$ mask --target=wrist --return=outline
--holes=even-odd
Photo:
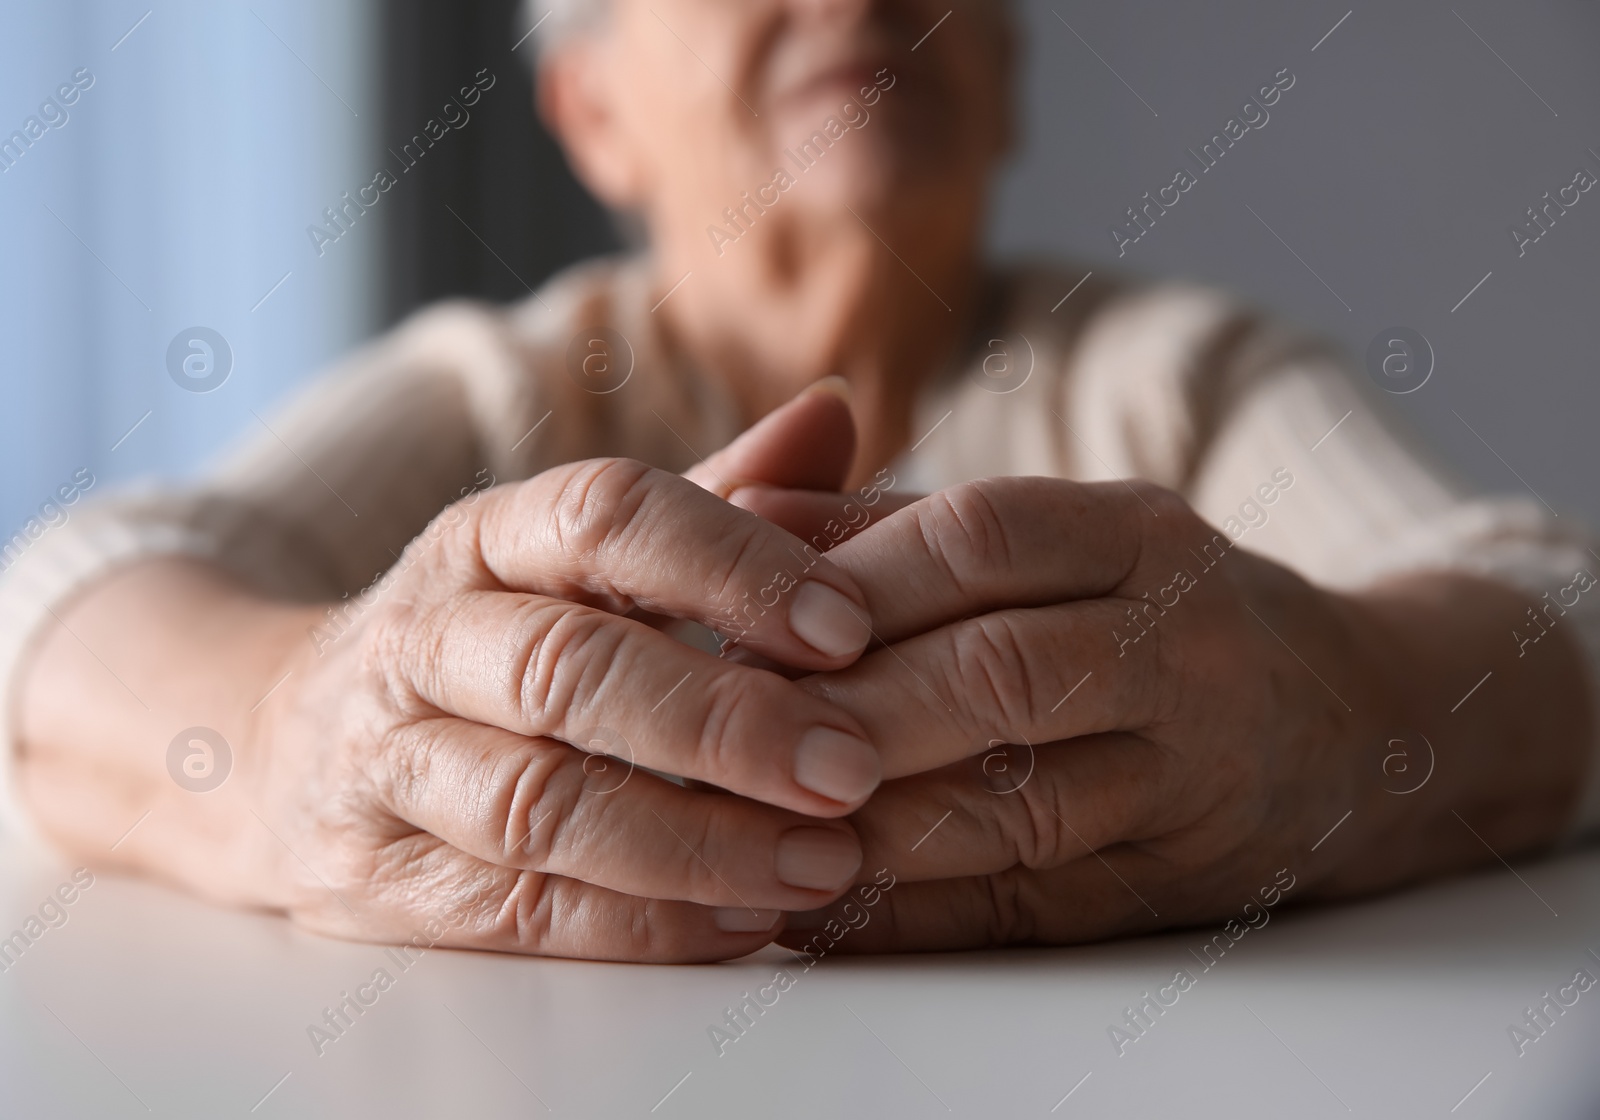
[[[304,608],[267,601],[232,582],[220,571],[192,560],[160,559],[115,573],[90,589],[64,612],[64,626],[45,635],[19,687],[19,784],[40,827],[62,848],[80,857],[155,873],[213,897],[258,903],[255,844],[265,833],[251,815],[270,745],[258,732],[258,703],[279,681],[296,632],[304,642]]]
[[[1341,746],[1353,802],[1352,833],[1328,879],[1328,892],[1372,889],[1545,847],[1560,837],[1575,807],[1578,785],[1586,769],[1591,717],[1581,652],[1552,642],[1537,665],[1521,657],[1511,635],[1527,606],[1517,591],[1486,580],[1448,573],[1407,576],[1376,588],[1334,597],[1349,637],[1355,711],[1354,734]]]

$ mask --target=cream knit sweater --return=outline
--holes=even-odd
[[[1141,476],[1177,490],[1231,538],[1327,587],[1349,589],[1407,569],[1446,568],[1493,576],[1528,593],[1530,604],[1600,568],[1585,539],[1569,535],[1533,501],[1472,496],[1393,433],[1373,404],[1381,395],[1349,375],[1337,355],[1204,288],[1172,285],[1136,287],[1092,279],[1060,303],[1078,274],[1020,267],[995,273],[986,316],[964,359],[929,379],[913,420],[917,444],[894,468],[900,491],[919,492],[991,475],[1047,475],[1088,481]],[[32,642],[72,594],[122,565],[161,553],[204,556],[274,597],[331,601],[370,585],[443,507],[488,479],[507,483],[572,459],[619,455],[682,471],[738,434],[735,409],[723,390],[666,350],[654,325],[647,261],[629,260],[585,264],[552,280],[537,296],[507,310],[456,302],[426,309],[313,386],[195,489],[128,490],[91,503],[35,542],[0,576],[0,829],[28,831],[12,783],[14,683]],[[1560,621],[1578,635],[1600,677],[1600,596],[1586,596]],[[1600,764],[1594,765],[1575,829],[1600,825]],[[613,365],[602,372],[583,363],[598,328],[612,330]]]

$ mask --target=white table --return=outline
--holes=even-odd
[[[1277,913],[1203,975],[1192,954],[1211,930],[1072,949],[874,959],[826,958],[802,976],[791,955],[773,949],[733,965],[684,968],[602,965],[432,950],[404,971],[379,947],[321,940],[272,917],[214,909],[158,887],[102,873],[0,978],[0,1118],[42,1117],[614,1117],[1272,1117],[1600,1117],[1600,985],[1583,996],[1519,1057],[1506,1028],[1581,968],[1600,979],[1600,850],[1508,870],[1504,867],[1361,905]],[[71,869],[14,845],[0,845],[0,937],[38,909]],[[1119,1057],[1106,1031],[1127,1007],[1186,967],[1197,982]],[[719,1057],[706,1029],[786,965],[797,980]],[[395,980],[319,1057],[307,1034],[329,1006],[385,968]]]

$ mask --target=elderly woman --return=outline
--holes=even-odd
[[[509,310],[459,303],[425,311],[310,391],[197,490],[116,497],[45,537],[6,577],[3,652],[10,816],[63,848],[341,936],[609,959],[688,961],[738,957],[774,940],[869,951],[1060,943],[1235,916],[1242,906],[1367,893],[1549,845],[1599,816],[1590,763],[1597,658],[1589,553],[1528,505],[1466,496],[1396,438],[1330,355],[1210,291],[984,262],[979,248],[989,181],[1012,133],[1006,6],[946,0],[617,0],[558,6],[545,24],[539,105],[586,184],[648,231],[647,255],[579,266]]]

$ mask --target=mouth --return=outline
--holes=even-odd
[[[895,70],[886,56],[864,56],[817,69],[781,89],[774,98],[775,105],[782,107],[804,104],[823,99],[842,102],[858,95],[862,89],[872,87],[882,71],[889,70],[892,74]]]

